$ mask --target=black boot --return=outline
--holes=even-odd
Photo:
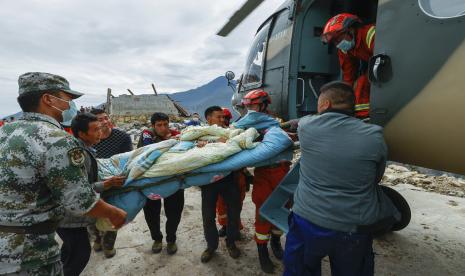
[[[284,252],[283,253],[283,249],[281,245],[280,238],[282,236],[278,235],[271,235],[271,239],[270,243],[272,251],[274,255],[277,259],[282,260]]]
[[[269,256],[267,245],[266,243],[262,244],[257,244],[258,251],[260,264],[262,271],[270,274],[274,272],[274,265],[271,260]]]

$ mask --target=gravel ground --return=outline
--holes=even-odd
[[[436,171],[431,174],[421,173],[414,167],[397,164],[388,164],[381,184],[391,186],[402,194],[408,201],[412,210],[412,219],[410,225],[401,231],[388,234],[374,241],[376,275],[465,275],[465,219],[465,180],[447,174],[439,175]],[[200,191],[197,187],[185,190],[186,202],[178,232],[178,252],[172,256],[167,255],[165,249],[159,254],[152,254],[150,249],[152,244],[148,228],[141,212],[134,221],[119,231],[116,247],[117,255],[111,259],[106,259],[103,254],[93,252],[89,263],[82,275],[235,275],[264,275],[259,268],[256,246],[253,237],[254,207],[249,192],[246,197],[241,217],[245,228],[241,231],[243,238],[238,244],[243,255],[235,261],[228,256],[224,242],[220,240],[220,246],[215,257],[207,264],[200,263],[200,256],[206,245],[204,240],[201,216],[201,204]],[[272,256],[272,258],[277,267],[275,275],[281,275],[283,270],[282,264]],[[328,259],[323,259],[323,275],[330,275]],[[134,129],[127,129],[135,140],[139,131]],[[294,161],[300,156],[297,150]],[[166,219],[162,214],[162,226]],[[283,236],[282,242],[284,247],[285,240]]]

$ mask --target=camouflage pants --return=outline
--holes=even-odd
[[[62,264],[61,261],[59,261],[54,263],[43,266],[38,268],[32,269],[22,269],[21,271],[14,273],[5,274],[4,276],[63,276]]]

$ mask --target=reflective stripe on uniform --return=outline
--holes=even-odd
[[[370,106],[369,104],[358,104],[356,105],[355,106],[355,111],[357,111],[368,110]]]
[[[227,214],[223,214],[225,215],[219,215],[218,218],[220,219],[227,218]]]
[[[270,235],[268,234],[261,234],[256,232],[255,235],[258,240],[261,240],[266,241],[270,239]]]
[[[283,231],[282,231],[278,229],[272,229],[271,231],[273,235],[279,235],[279,236],[283,235]]]
[[[375,30],[375,26],[372,26],[368,31],[366,37],[366,43],[369,49],[370,48],[371,48],[372,41],[374,37],[376,31]]]

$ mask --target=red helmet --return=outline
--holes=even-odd
[[[347,30],[356,23],[362,23],[361,19],[357,16],[353,14],[347,13],[343,13],[336,15],[330,19],[329,19],[324,28],[321,38],[324,43],[330,43],[333,38],[339,34]]]
[[[262,104],[262,103],[266,105],[271,104],[271,99],[268,94],[267,92],[266,92],[262,89],[256,89],[247,93],[242,99],[242,104],[246,106],[248,105],[257,104]]]
[[[224,113],[224,117],[229,120],[233,119],[232,118],[232,114],[228,108],[224,107],[222,107]]]

